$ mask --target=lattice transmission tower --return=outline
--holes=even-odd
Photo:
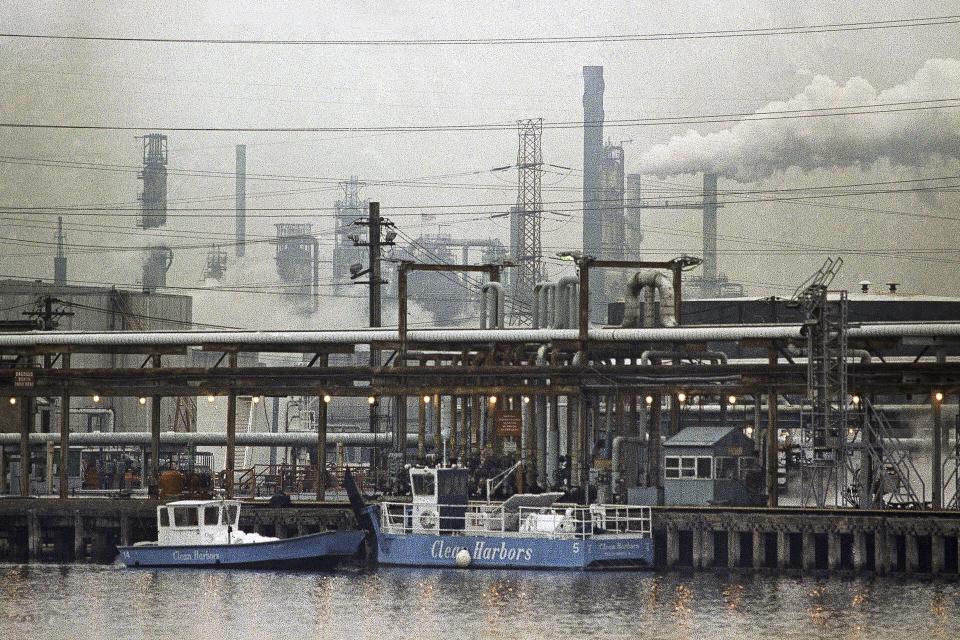
[[[516,228],[516,236],[513,259],[516,265],[511,287],[512,301],[511,314],[514,325],[531,319],[533,288],[544,276],[541,231],[543,211],[541,189],[543,163],[542,152],[542,118],[518,120],[519,143],[517,160],[518,174],[518,197],[514,212]]]

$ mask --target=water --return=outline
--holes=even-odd
[[[112,566],[0,565],[0,638],[126,639],[131,638],[219,639],[334,638],[338,640],[410,638],[495,638],[499,640],[600,638],[807,638],[811,637],[916,640],[923,638],[955,638],[960,630],[960,584],[952,582],[922,582],[891,579],[805,579],[743,575],[533,572],[385,569],[317,574],[256,571],[128,570]]]

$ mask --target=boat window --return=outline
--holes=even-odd
[[[214,525],[218,524],[219,508],[216,506],[209,506],[204,509],[204,525]]]
[[[198,526],[198,509],[194,507],[174,507],[174,522],[176,527],[185,527]]]
[[[237,519],[238,509],[237,505],[228,505],[227,510],[228,524],[235,524]]]
[[[447,473],[439,478],[440,484],[440,495],[444,497],[452,497],[467,496],[469,492],[468,483],[468,478],[466,473]]]
[[[697,457],[697,478],[704,479],[712,479],[712,457]]]
[[[427,495],[433,496],[435,492],[434,476],[431,474],[418,474],[413,476],[413,493],[418,496]]]
[[[169,512],[167,508],[163,508],[159,510],[159,519],[161,527],[169,527],[170,522],[169,519]]]

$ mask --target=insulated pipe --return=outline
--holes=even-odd
[[[502,329],[505,324],[505,297],[504,290],[501,284],[497,282],[487,282],[482,285],[481,290],[481,329],[494,328]],[[493,299],[493,310],[489,312],[489,306],[487,302],[488,295]]]
[[[210,348],[242,345],[269,351],[269,346],[335,344],[369,344],[373,342],[399,342],[398,330],[381,329],[377,330],[321,331],[125,331],[101,332],[64,331],[12,333],[0,333],[0,348],[13,349],[69,346],[74,347],[143,347],[147,350],[158,347],[178,347],[203,346]],[[589,340],[601,342],[675,342],[732,341],[747,339],[776,340],[801,340],[801,324],[768,324],[764,325],[701,325],[666,328],[598,328],[589,330]],[[513,343],[541,343],[555,341],[575,341],[579,337],[576,329],[441,329],[410,330],[407,334],[409,343],[465,343],[490,342]],[[855,339],[918,337],[960,337],[960,323],[900,323],[866,324],[848,329],[848,338]]]
[[[113,432],[114,430],[115,416],[113,408],[70,408],[69,414],[74,415],[105,415],[109,416],[108,425],[108,431]]]
[[[659,314],[661,324],[665,327],[674,327],[678,325],[674,312],[674,293],[672,280],[661,272],[653,270],[637,272],[627,283],[625,293],[625,308],[622,326],[627,327],[640,327],[640,294],[644,293],[644,311],[643,326],[652,327],[654,316],[654,290],[659,293],[660,299]]]
[[[579,280],[578,276],[564,276],[555,284],[555,298],[553,327],[571,329],[578,327],[578,312],[579,298],[578,294]]]
[[[611,459],[611,487],[614,494],[621,495],[620,486],[622,482],[621,476],[622,472],[621,466],[622,448],[624,443],[644,444],[646,441],[646,437],[628,436],[619,435],[613,439]]]
[[[650,365],[652,360],[671,359],[678,362],[684,358],[691,358],[696,357],[710,360],[710,364],[727,364],[728,360],[727,356],[724,352],[718,351],[704,351],[691,353],[675,351],[662,351],[648,350],[641,353],[640,364],[646,366]]]
[[[317,433],[312,431],[282,433],[262,432],[236,434],[236,446],[313,447],[317,446]],[[79,432],[70,434],[70,446],[149,446],[151,442],[151,432]],[[211,432],[169,432],[161,432],[160,440],[162,446],[226,446],[226,434]],[[369,446],[384,447],[391,446],[393,436],[391,432],[366,433],[346,432],[333,433],[326,433],[326,444],[343,444],[347,446]],[[59,433],[31,433],[29,438],[30,446],[44,445],[48,442],[59,443]],[[0,447],[19,444],[19,433],[1,433]],[[417,443],[417,434],[409,434],[407,440],[412,446]]]

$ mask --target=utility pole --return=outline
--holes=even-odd
[[[360,264],[350,265],[351,277],[355,284],[369,284],[368,306],[370,328],[382,327],[382,285],[388,283],[382,279],[381,260],[381,246],[392,246],[397,235],[393,224],[389,219],[381,218],[379,202],[370,202],[368,206],[368,217],[356,220],[353,224],[359,227],[368,227],[367,241],[362,241],[357,233],[347,235],[356,246],[368,246],[368,268],[363,270]],[[377,433],[379,429],[378,401],[375,396],[371,395],[374,399],[369,406],[369,425],[371,433]],[[372,372],[380,365],[380,352],[371,345],[370,356],[370,365]],[[379,451],[373,448],[373,469],[379,469]],[[356,279],[364,275],[370,275],[367,281],[357,282]],[[381,235],[383,227],[389,229]]]

